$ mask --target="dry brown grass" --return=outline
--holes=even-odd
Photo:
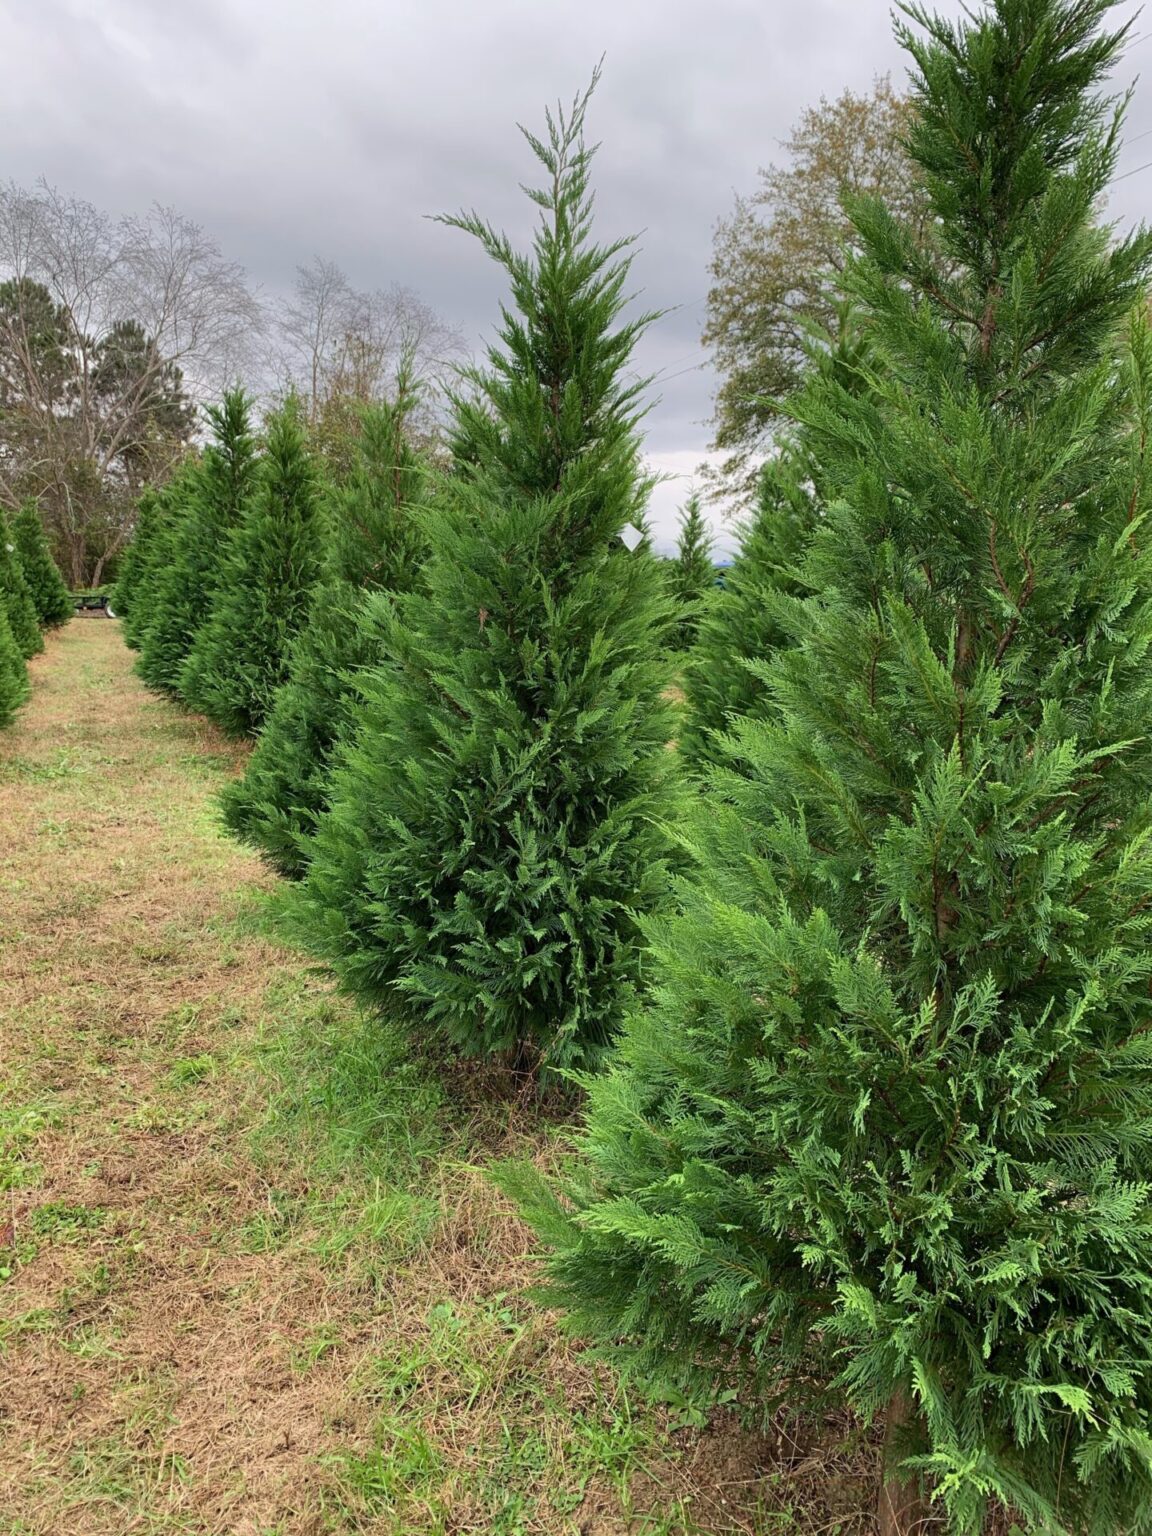
[[[521,1294],[532,1273],[526,1234],[474,1164],[510,1148],[546,1159],[551,1139],[525,1116],[446,1114],[427,1078],[395,1071],[395,1102],[415,1131],[361,1108],[344,1124],[316,1107],[325,1071],[378,1069],[356,1053],[371,1033],[296,956],[264,938],[251,910],[272,879],[217,829],[211,793],[243,758],[208,726],[149,696],[135,678],[116,623],[92,619],[71,624],[33,665],[34,700],[0,743],[0,1468],[0,1532],[30,1536],[108,1536],[179,1531],[214,1536],[316,1536],[322,1532],[573,1534],[865,1531],[870,1450],[830,1451],[824,1437],[749,1437],[723,1421],[698,1434],[634,1406]]]

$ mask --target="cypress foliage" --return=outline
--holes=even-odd
[[[918,1530],[928,1495],[953,1532],[977,1536],[998,1498],[1027,1531],[1103,1536],[1152,1530],[1152,1034],[1149,1029],[1152,964],[1152,547],[1145,443],[1152,420],[1152,345],[1143,315],[1152,241],[1144,230],[1113,245],[1090,222],[1118,155],[1112,104],[1095,94],[1117,61],[1123,34],[1104,30],[1108,0],[1001,0],[958,23],[915,14],[928,35],[901,34],[916,63],[912,143],[939,219],[940,257],[915,251],[882,207],[855,209],[862,254],[848,270],[878,353],[870,391],[859,396],[817,379],[796,404],[827,477],[828,505],[804,566],[810,598],[788,604],[788,641],[765,670],[773,717],[738,726],[746,774],[718,777],[683,913],[655,927],[656,1004],[630,1022],[611,1071],[591,1084],[583,1156],[561,1201],[523,1169],[504,1174],[552,1245],[550,1296],[646,1376],[731,1384],[750,1408],[815,1386],[888,1423],[880,1531]]]
[[[24,660],[43,651],[44,642],[34,601],[25,577],[14,535],[4,509],[0,507],[0,601],[5,607],[11,635]]]
[[[196,634],[209,615],[219,578],[223,551],[253,489],[257,462],[255,441],[250,428],[250,402],[240,389],[226,393],[220,405],[206,411],[213,437],[184,488],[184,500],[172,538],[169,564],[158,575],[152,602],[152,619],[142,641],[138,671],[146,683],[154,689],[176,694],[182,668]]]
[[[25,660],[13,636],[5,604],[0,603],[0,730],[10,723],[18,708],[27,700],[29,693],[28,675]]]
[[[806,464],[794,447],[788,447],[761,469],[756,511],[741,527],[739,547],[722,583],[698,617],[694,644],[681,675],[686,704],[678,748],[688,765],[698,771],[724,759],[721,739],[735,716],[763,716],[769,709],[769,689],[760,668],[785,640],[783,622],[777,610],[777,597],[799,592],[798,566],[818,521],[818,501],[805,474]]]
[[[177,690],[190,708],[206,714],[232,736],[256,735],[270,710],[277,690],[286,681],[291,643],[306,619],[312,590],[318,577],[321,545],[320,514],[321,486],[297,406],[291,402],[269,418],[260,471],[251,496],[231,534],[221,566],[210,615],[198,631],[177,682]]]
[[[650,910],[665,894],[666,844],[655,820],[668,809],[673,771],[662,646],[671,612],[658,563],[644,544],[630,553],[618,536],[641,519],[649,489],[638,460],[638,385],[625,379],[634,344],[649,317],[622,320],[629,242],[592,243],[589,151],[582,141],[587,96],[549,120],[546,139],[525,135],[548,177],[545,190],[530,194],[543,211],[530,257],[473,215],[445,221],[475,236],[510,276],[512,296],[473,399],[456,401],[454,445],[459,467],[426,520],[430,552],[419,591],[397,599],[395,615],[382,615],[384,663],[366,679],[358,732],[334,783],[331,809],[321,820],[296,912],[304,934],[334,965],[346,986],[372,1003],[403,1002],[414,1030],[438,1033],[464,1054],[508,1053],[521,1069],[589,1060],[609,1038],[639,973],[636,913]]]
[[[294,642],[288,680],[279,692],[242,780],[230,785],[222,797],[225,822],[238,837],[256,846],[281,873],[299,879],[307,867],[306,842],[327,802],[332,754],[354,711],[357,675],[379,661],[378,625],[362,612],[365,592],[401,593],[413,587],[424,551],[423,535],[412,513],[424,482],[424,469],[410,442],[407,427],[412,401],[403,392],[397,404],[365,407],[361,414],[351,470],[343,484],[330,492],[323,578],[315,594],[307,623]]]
[[[714,541],[701,509],[699,496],[693,494],[681,514],[677,553],[671,567],[670,580],[672,595],[681,606],[681,614],[674,633],[673,642],[677,649],[686,650],[693,644],[702,615],[715,587],[715,574],[711,554]]]
[[[67,587],[53,558],[36,502],[28,499],[20,507],[12,523],[12,531],[22,568],[41,628],[45,629],[56,628],[67,622],[74,612],[73,603]]]
[[[130,648],[139,650],[154,618],[152,599],[154,584],[167,562],[167,547],[182,499],[182,487],[192,461],[187,461],[165,487],[144,489],[138,503],[134,537],[121,558],[117,581],[112,593],[112,606],[122,622],[123,639]]]

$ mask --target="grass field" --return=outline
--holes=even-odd
[[[34,697],[0,749],[0,1536],[127,1536],[132,1533],[311,1536],[316,1532],[582,1534],[866,1532],[873,1450],[820,1425],[752,1437],[722,1419],[702,1429],[626,1395],[523,1294],[532,1274],[526,1235],[482,1173],[492,1155],[551,1156],[556,1133],[474,1081],[448,1114],[435,1073],[378,1021],[360,1018],[303,959],[268,938],[271,877],[216,827],[213,794],[242,759],[204,723],[145,693],[111,620],[73,622],[33,665]]]

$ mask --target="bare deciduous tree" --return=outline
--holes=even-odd
[[[200,227],[171,209],[156,207],[144,218],[114,219],[84,200],[68,197],[42,182],[32,189],[0,184],[0,500],[14,505],[30,494],[38,498],[66,575],[73,585],[97,584],[131,533],[135,501],[143,484],[164,477],[187,449],[195,431],[195,399],[213,395],[236,374],[263,317],[239,266],[226,260]]]
[[[424,386],[425,412],[417,426],[426,431],[432,428],[436,397],[463,353],[462,337],[410,289],[397,284],[370,292],[356,291],[336,263],[318,256],[298,268],[294,291],[274,315],[274,370],[282,390],[292,390],[302,398],[310,424],[322,430],[325,423],[342,418],[347,406],[395,396],[401,374],[409,382]]]

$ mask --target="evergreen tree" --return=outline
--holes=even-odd
[[[464,1054],[509,1053],[521,1069],[588,1061],[611,1035],[640,968],[635,918],[665,895],[666,844],[656,819],[668,809],[674,761],[661,650],[671,612],[658,563],[645,546],[630,551],[619,535],[641,521],[650,487],[638,464],[638,384],[626,380],[634,343],[649,317],[622,320],[629,241],[597,246],[591,239],[590,151],[582,143],[586,96],[528,141],[547,173],[547,190],[531,194],[543,211],[530,257],[473,215],[445,221],[477,237],[511,278],[512,298],[473,397],[455,402],[454,446],[459,467],[426,520],[430,550],[419,591],[397,599],[395,616],[382,615],[384,663],[366,678],[356,737],[334,782],[331,809],[321,820],[297,910],[302,929],[354,992],[374,1003],[404,1003],[414,1029],[438,1032]]]
[[[134,534],[120,561],[117,581],[111,599],[114,610],[122,622],[123,639],[130,648],[139,649],[154,615],[151,603],[151,591],[157,569],[163,569],[164,545],[179,502],[179,484],[183,477],[179,471],[174,483],[162,488],[146,488],[139,498]]]
[[[689,499],[681,515],[677,554],[671,565],[670,580],[672,595],[681,606],[681,616],[674,632],[673,643],[679,650],[687,650],[693,643],[701,618],[715,585],[715,571],[711,556],[713,539],[702,511],[699,496],[694,494]]]
[[[805,474],[803,460],[788,447],[761,469],[757,510],[741,527],[739,548],[719,587],[699,617],[695,639],[681,677],[686,702],[678,747],[687,764],[698,771],[724,758],[721,739],[734,716],[762,716],[769,711],[769,690],[761,668],[785,640],[784,622],[778,610],[779,598],[799,593],[798,567],[817,523],[818,503]]]
[[[28,678],[25,660],[13,636],[5,604],[0,603],[0,729],[6,727],[11,721],[17,710],[27,699],[29,692]]]
[[[365,592],[401,593],[413,587],[424,550],[423,536],[412,513],[425,477],[407,431],[411,400],[404,391],[396,405],[375,405],[362,408],[351,470],[342,485],[331,492],[323,577],[314,597],[308,621],[294,642],[288,680],[279,692],[242,780],[230,785],[223,795],[224,820],[237,836],[259,848],[279,872],[298,879],[307,868],[306,841],[327,801],[332,754],[355,709],[357,676],[379,661],[378,621],[362,612]]]
[[[67,622],[74,612],[74,606],[67,587],[51,554],[41,517],[35,500],[23,502],[12,523],[12,533],[26,581],[35,607],[41,628],[56,628]]]
[[[220,574],[222,554],[232,529],[237,525],[254,484],[257,463],[255,443],[250,427],[250,402],[240,389],[227,393],[218,407],[210,407],[207,412],[214,439],[199,460],[196,474],[188,481],[181,517],[173,532],[170,563],[158,574],[153,602],[153,617],[141,644],[140,675],[150,687],[171,693],[177,692],[182,668],[196,634],[209,615]]]
[[[1152,965],[1152,546],[1145,446],[1152,423],[1152,345],[1143,316],[1152,242],[1144,230],[1114,244],[1090,223],[1117,159],[1116,120],[1098,85],[1116,67],[1123,33],[1103,30],[1109,0],[1000,0],[956,23],[915,13],[927,36],[901,33],[916,62],[913,153],[939,219],[940,260],[917,251],[882,207],[856,206],[860,253],[847,272],[877,350],[869,391],[857,395],[817,378],[795,405],[826,476],[827,506],[804,565],[809,598],[791,603],[788,641],[765,671],[773,715],[737,726],[745,773],[719,776],[682,913],[654,928],[655,1005],[631,1020],[611,1071],[590,1085],[584,1157],[561,1202],[521,1169],[505,1175],[553,1245],[551,1296],[646,1375],[731,1383],[749,1407],[817,1387],[888,1423],[879,1530],[918,1531],[929,1495],[953,1532],[977,1536],[998,1499],[1027,1531],[1102,1536],[1152,1531],[1152,1035],[1149,1030]]]
[[[43,650],[44,642],[34,601],[26,581],[14,535],[5,512],[0,507],[0,601],[5,607],[11,634],[23,658],[27,659]]]
[[[287,674],[291,642],[306,619],[312,591],[319,573],[321,484],[297,406],[292,401],[269,419],[260,470],[253,492],[227,543],[210,615],[198,631],[178,679],[177,690],[188,706],[205,714],[233,736],[255,735],[260,729]]]

